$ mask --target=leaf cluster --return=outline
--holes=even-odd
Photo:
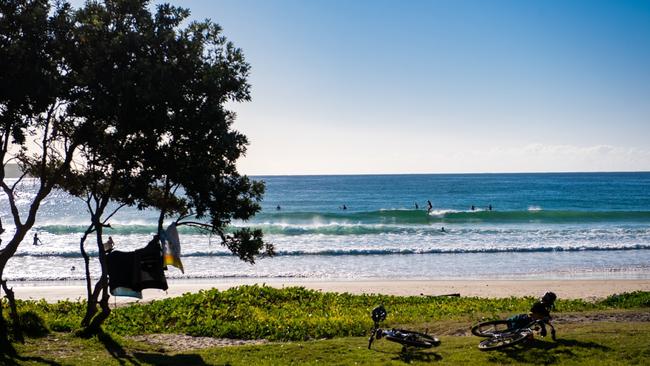
[[[22,169],[41,180],[52,179],[56,185],[85,200],[97,224],[108,202],[160,210],[159,227],[165,217],[178,217],[220,236],[226,246],[243,260],[253,263],[257,254],[273,254],[273,246],[263,242],[261,231],[244,229],[228,235],[225,229],[235,219],[246,220],[259,211],[265,184],[237,173],[236,162],[246,151],[247,137],[232,128],[236,115],[226,108],[226,103],[250,101],[249,66],[242,52],[224,37],[220,26],[208,20],[186,23],[190,13],[188,9],[164,4],[151,8],[148,0],[118,0],[88,1],[79,10],[58,1],[53,10],[48,0],[8,0],[0,3],[0,122],[0,142],[6,145],[10,136],[24,149],[18,156]],[[43,151],[39,154],[27,153],[26,136],[38,138]],[[71,160],[72,169],[59,169]]]
[[[66,9],[57,8],[50,17],[51,7],[47,0],[26,1],[22,0],[3,0],[0,4],[0,124],[0,141],[4,144],[13,138],[14,143],[21,145],[25,143],[27,134],[34,131],[29,128],[38,117],[60,98],[65,96],[64,78],[59,69],[63,55],[59,52],[60,46],[67,41],[61,34],[69,25],[61,21]]]
[[[250,86],[247,81],[250,66],[246,63],[242,52],[223,37],[219,26],[209,21],[193,22],[183,29],[181,25],[189,15],[189,10],[164,4],[158,6],[154,15],[147,9],[147,0],[113,0],[100,3],[91,3],[74,13],[75,27],[71,44],[70,75],[77,87],[73,91],[69,111],[76,116],[93,122],[95,126],[84,145],[85,168],[63,186],[76,194],[84,189],[93,194],[108,195],[113,200],[142,208],[153,207],[161,210],[161,217],[194,216],[210,230],[221,235],[226,245],[244,260],[253,262],[253,256],[270,247],[261,244],[261,232],[243,231],[231,236],[224,235],[224,228],[234,219],[247,219],[259,211],[264,185],[238,173],[235,163],[245,152],[248,141],[245,136],[232,129],[235,114],[225,108],[225,102],[250,101]],[[96,182],[107,182],[99,187]]]

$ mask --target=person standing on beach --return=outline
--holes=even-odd
[[[113,240],[111,236],[109,236],[107,241],[104,244],[103,242],[104,250],[106,253],[110,253],[114,248],[114,244]]]
[[[40,244],[41,245],[43,244],[41,240],[38,238],[37,233],[35,233],[33,239],[33,245],[35,245],[35,246]]]

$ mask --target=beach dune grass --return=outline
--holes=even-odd
[[[456,321],[465,324],[467,329],[474,323],[481,320],[498,319],[509,314],[527,312],[535,299],[531,297],[494,299],[470,297],[449,297],[365,295],[323,292],[297,287],[279,289],[261,285],[235,287],[224,291],[213,289],[148,303],[139,303],[114,309],[105,326],[106,331],[121,335],[133,335],[159,333],[175,333],[222,338],[249,339],[265,339],[273,341],[302,341],[366,335],[372,326],[370,312],[375,306],[382,305],[389,311],[385,326],[407,326],[417,330],[428,328],[435,332],[435,324]],[[19,311],[32,313],[42,318],[46,326],[53,331],[67,332],[74,331],[79,324],[85,308],[84,302],[61,301],[51,304],[44,301],[18,301]],[[597,302],[578,300],[557,300],[556,312],[575,312],[619,309],[650,308],[650,292],[638,292],[609,296]]]

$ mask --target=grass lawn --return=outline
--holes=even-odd
[[[484,364],[488,365],[507,364],[601,365],[650,365],[650,322],[595,322],[562,324],[558,325],[558,339],[555,343],[549,339],[538,338],[527,344],[501,351],[481,352],[476,348],[479,338],[472,336],[440,336],[443,345],[435,349],[423,351],[402,352],[400,345],[382,339],[375,342],[372,350],[367,350],[367,337],[350,337],[300,342],[279,342],[262,345],[210,348],[181,353],[171,353],[159,348],[115,335],[107,335],[85,340],[77,338],[68,333],[52,333],[46,337],[29,339],[25,345],[16,345],[17,357],[4,357],[4,364],[35,365],[195,365],[400,365],[406,364],[423,365]],[[438,329],[452,334],[456,324],[448,324],[446,329]]]
[[[501,319],[509,315],[527,311],[534,298],[507,298],[503,299],[406,297],[325,293],[299,288],[276,289],[263,286],[243,286],[225,291],[210,290],[165,300],[114,309],[105,325],[106,333],[92,339],[80,339],[74,335],[86,305],[82,302],[59,302],[51,305],[43,301],[18,301],[18,309],[28,336],[25,344],[14,343],[14,350],[0,349],[0,365],[245,365],[313,365],[488,364],[627,365],[631,364],[650,365],[650,292],[638,292],[616,295],[594,302],[579,300],[559,300],[554,315],[558,341],[539,338],[503,351],[481,352],[477,347],[480,338],[469,335],[469,326],[481,319]],[[367,350],[367,337],[372,324],[369,313],[377,304],[384,304],[390,313],[382,326],[428,331],[441,339],[441,346],[427,351],[402,351],[401,346],[385,339],[377,340],[371,350]],[[264,344],[240,346],[214,347],[215,338],[271,341]],[[167,343],[155,343],[162,336]]]

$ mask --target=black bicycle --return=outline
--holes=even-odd
[[[439,346],[441,342],[439,339],[428,334],[409,330],[399,329],[383,329],[379,327],[379,323],[385,320],[387,315],[387,312],[383,306],[374,308],[371,315],[374,323],[368,345],[368,349],[370,349],[373,342],[376,339],[386,338],[388,340],[401,344],[405,348],[409,347],[424,348],[431,348],[435,346]]]
[[[541,336],[545,336],[546,332],[545,325],[549,325],[551,329],[551,338],[556,341],[556,333],[554,327],[550,322],[550,318],[545,318],[532,321],[523,327],[513,328],[509,328],[507,320],[499,320],[483,322],[472,327],[471,331],[474,335],[487,338],[479,343],[478,348],[483,351],[496,350],[512,346],[518,344],[527,339],[531,338],[534,333],[539,332]]]

